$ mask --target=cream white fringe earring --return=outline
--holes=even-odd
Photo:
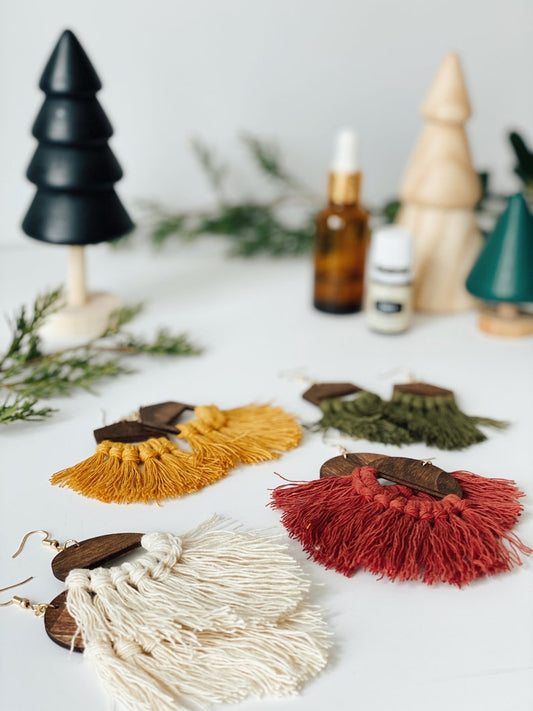
[[[251,697],[293,695],[325,666],[330,642],[327,630],[319,610],[308,602],[309,583],[278,537],[222,527],[220,518],[214,517],[187,534],[178,537],[169,533],[150,533],[139,539],[144,552],[133,561],[109,568],[75,568],[66,577],[66,609],[75,622],[84,652],[110,694],[131,711],[170,711],[208,708],[217,703],[233,703]],[[69,548],[61,556],[83,554],[83,540],[75,552]],[[57,604],[48,613],[57,617]]]

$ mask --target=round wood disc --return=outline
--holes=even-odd
[[[52,641],[60,646],[68,649],[72,649],[77,652],[84,652],[84,645],[79,633],[77,636],[77,625],[74,619],[69,613],[66,607],[66,600],[68,592],[65,590],[56,597],[50,604],[51,606],[47,608],[44,617],[44,623],[46,632]],[[76,636],[76,640],[72,648],[72,641]]]

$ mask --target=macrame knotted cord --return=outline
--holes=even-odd
[[[248,406],[224,411],[213,405],[195,408],[196,419],[180,425],[176,432],[177,438],[188,442],[191,452],[164,438],[151,438],[139,444],[128,444],[106,440],[98,444],[95,454],[79,463],[54,474],[50,480],[52,484],[70,488],[82,495],[108,503],[158,502],[196,491],[217,481],[225,476],[239,463],[251,464],[277,458],[280,454],[298,445],[301,438],[301,429],[294,419],[282,410],[268,405]]]
[[[465,471],[452,472],[464,492],[464,498],[449,495],[440,500],[401,485],[381,485],[378,480],[379,474],[372,466],[355,468],[351,475],[283,485],[273,490],[271,506],[282,511],[282,521],[290,536],[299,540],[309,556],[325,566],[349,576],[361,568],[393,580],[420,580],[426,583],[446,582],[460,586],[479,577],[509,570],[521,562],[520,555],[527,555],[532,551],[512,532],[522,509],[519,499],[523,494],[512,481],[480,477]]]
[[[336,398],[324,399],[320,401],[320,408],[322,412],[322,417],[312,428],[326,432],[330,429],[336,429],[342,433],[359,439],[397,445],[408,444],[414,441],[407,429],[391,422],[385,416],[386,402],[377,395],[368,391],[361,391],[352,399]]]
[[[67,608],[77,622],[85,647],[85,655],[91,659],[104,684],[114,697],[133,711],[167,711],[236,702],[248,696],[287,695],[295,693],[326,664],[329,638],[319,610],[308,603],[309,584],[298,565],[276,538],[238,530],[219,529],[220,520],[215,518],[180,538],[167,533],[147,534],[142,539],[143,554],[137,559],[109,569],[72,570],[67,579]]]
[[[508,423],[493,419],[467,415],[459,408],[452,392],[446,395],[424,395],[416,393],[403,392],[396,390],[393,394],[391,400],[385,403],[384,417],[397,426],[404,428],[409,432],[414,441],[423,441],[429,446],[445,450],[460,450],[486,440],[486,435],[479,429],[479,425],[500,429],[507,427]]]
[[[194,453],[198,455],[201,460],[214,456],[221,459],[230,468],[239,463],[250,464],[266,461],[279,457],[281,453],[298,446],[303,432],[296,421],[281,408],[268,405],[247,406],[223,411],[212,405],[196,407],[194,411],[197,419],[180,425],[178,438],[186,440]]]
[[[423,394],[419,392],[406,392],[395,389],[390,400],[384,400],[370,391],[362,391],[350,399],[339,397],[324,399],[319,402],[323,417],[313,425],[313,429],[327,431],[331,428],[350,436],[386,444],[402,445],[418,441],[422,441],[431,446],[446,450],[459,450],[485,440],[486,436],[479,426],[504,429],[509,423],[489,418],[468,415],[459,408],[452,391],[440,391],[446,394]]]

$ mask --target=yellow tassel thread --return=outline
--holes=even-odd
[[[203,462],[201,467],[196,455],[179,449],[177,445],[165,439],[151,439],[139,445],[140,455],[144,465],[145,480],[150,488],[151,494],[150,498],[157,501],[178,496],[198,490],[213,483],[228,474],[230,468],[221,461],[212,459],[208,462]]]
[[[57,473],[51,478],[51,482],[60,486],[66,486],[83,495],[107,502],[123,501],[122,490],[135,490],[141,478],[140,461],[137,447],[133,445],[105,441],[97,445],[96,453],[87,459],[71,467]]]
[[[139,444],[127,444],[105,441],[98,444],[95,454],[82,462],[54,474],[50,480],[52,484],[70,488],[82,495],[108,503],[156,502],[195,491],[213,483],[222,478],[239,462],[250,464],[277,458],[281,453],[297,446],[303,433],[296,421],[280,408],[263,405],[249,406],[222,411],[215,406],[195,407],[196,420],[180,425],[177,437],[189,441],[192,452],[185,451],[165,438],[152,438]]]
[[[240,462],[248,464],[265,461],[279,457],[281,453],[297,446],[301,440],[302,432],[300,427],[293,418],[280,408],[267,405],[247,406],[224,411],[212,405],[197,407],[194,411],[197,419],[179,426],[178,438],[187,440],[195,454],[199,456],[201,462],[215,456],[231,467]]]
[[[105,441],[97,445],[96,453],[87,459],[52,476],[50,480],[52,484],[70,488],[80,494],[108,503],[158,502],[166,498],[170,498],[195,491],[218,480],[227,474],[230,467],[219,460],[211,459],[199,465],[198,458],[193,454],[183,450],[164,438],[153,438],[139,444],[125,444]]]

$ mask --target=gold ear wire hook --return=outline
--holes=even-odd
[[[4,592],[8,590],[13,589],[20,586],[25,584],[34,578],[31,576],[26,579],[25,580],[9,586],[0,589],[0,593]],[[3,603],[0,603],[0,607],[7,606],[13,604],[13,599],[12,599],[7,602]]]
[[[3,607],[11,605],[16,605],[24,609],[28,609],[32,611],[36,617],[43,617],[47,609],[55,607],[54,605],[43,603],[33,603],[28,599],[17,596],[13,596],[10,600],[4,603],[0,603],[0,607]],[[23,585],[33,579],[33,576],[31,576],[23,581],[0,589],[0,593],[17,587]]]
[[[23,538],[16,552],[12,556],[13,559],[17,557],[22,551],[28,538],[32,535],[37,534],[42,534],[46,537],[43,540],[43,545],[48,538],[49,535],[47,531],[41,530],[35,530],[27,533]]]
[[[44,530],[35,530],[25,534],[16,552],[12,556],[12,558],[16,558],[22,551],[29,537],[34,534],[41,534],[45,536],[41,543],[44,545],[52,548],[59,553],[66,549],[70,545],[79,546],[79,542],[74,539],[68,539],[64,544],[60,544],[56,539],[51,539],[49,533]]]

